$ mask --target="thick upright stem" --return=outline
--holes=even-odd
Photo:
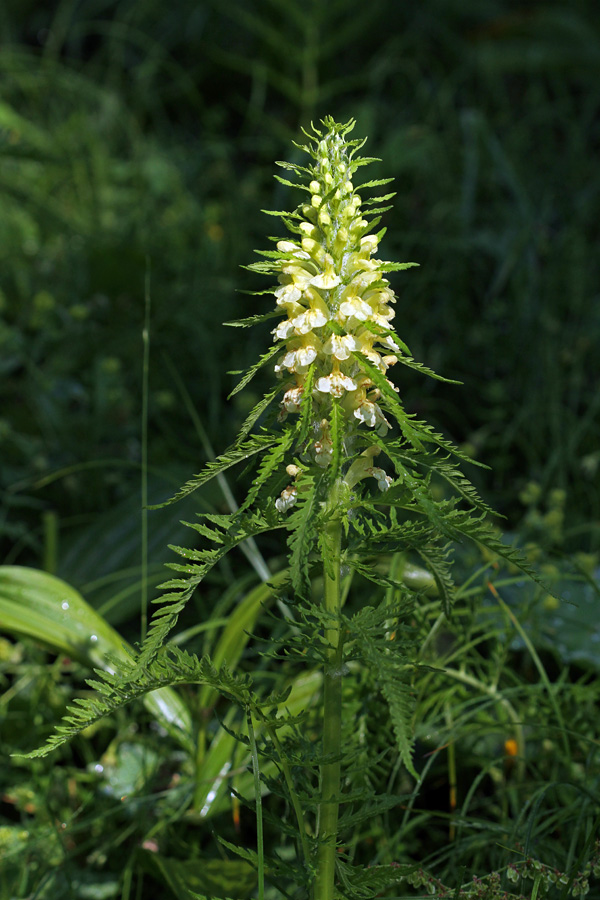
[[[325,636],[328,646],[324,670],[323,738],[322,751],[324,757],[333,760],[322,764],[320,773],[321,791],[319,814],[317,869],[313,896],[315,900],[333,900],[341,773],[340,756],[341,752],[342,676],[342,665],[343,638],[340,625],[341,596],[340,589],[341,523],[334,515],[328,526],[325,544],[327,557],[324,561],[324,606],[328,619],[325,629]]]

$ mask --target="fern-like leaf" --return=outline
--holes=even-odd
[[[221,517],[229,522],[229,526],[225,532],[218,534],[218,546],[204,550],[190,551],[184,548],[171,547],[185,558],[193,558],[195,565],[181,565],[170,562],[169,567],[189,576],[168,581],[160,587],[174,590],[160,597],[156,602],[161,604],[153,617],[149,631],[142,645],[136,665],[140,671],[148,666],[156,656],[196,588],[220,560],[235,547],[247,539],[266,532],[285,527],[272,507],[271,511],[264,514],[254,513],[241,516]]]
[[[253,408],[243,423],[238,434],[238,439],[245,439],[248,435],[262,414],[269,408],[273,401],[282,389],[279,386],[272,391],[267,393],[263,397]]]
[[[258,496],[261,490],[275,473],[280,469],[280,476],[283,475],[282,464],[293,441],[294,433],[294,429],[288,427],[279,438],[279,441],[266,452],[261,462],[245,500],[240,509],[240,513],[249,508]]]
[[[274,318],[281,318],[282,313],[280,309],[275,309],[263,314],[259,314],[223,323],[227,327],[245,328],[250,327],[263,322],[272,320]],[[274,287],[263,292],[251,292],[254,293],[273,293]]]
[[[291,552],[290,559],[290,566],[291,586],[299,598],[307,598],[310,591],[310,556],[318,538],[318,530],[316,524],[316,519],[320,511],[317,500],[318,482],[313,476],[306,474],[299,478],[297,482],[298,494],[298,501],[293,513],[287,518],[287,524],[289,531],[288,545]]]
[[[417,780],[418,777],[412,761],[412,740],[413,728],[412,721],[415,705],[407,670],[405,652],[407,645],[413,643],[408,639],[404,639],[401,622],[396,625],[397,638],[394,642],[383,639],[383,628],[386,617],[398,618],[398,610],[385,607],[374,609],[366,606],[350,620],[351,633],[360,649],[368,670],[374,674],[375,680],[388,706],[400,757],[409,773]]]
[[[265,353],[261,355],[258,361],[245,372],[238,383],[228,396],[228,400],[244,388],[252,379],[255,375],[262,367],[276,356],[285,346],[285,342],[277,342]],[[229,374],[241,374],[238,372],[233,372]]]
[[[387,407],[395,417],[404,436],[415,449],[423,451],[422,437],[419,431],[411,422],[411,417],[404,409],[393,387],[388,380],[372,362],[360,352],[355,351],[352,355],[368,375],[373,383],[380,391]]]
[[[449,617],[454,597],[455,586],[450,573],[450,567],[449,556],[452,548],[448,544],[442,548],[434,545],[426,547],[420,546],[415,550],[421,557],[434,578],[442,601],[442,606],[445,614]]]
[[[360,866],[352,866],[339,860],[338,867],[340,878],[345,890],[345,896],[354,900],[369,900],[380,895],[385,889],[397,886],[405,882],[417,869],[417,865],[377,865],[368,867]]]
[[[481,518],[470,517],[466,514],[457,512],[457,517],[454,526],[457,532],[480,544],[503,559],[508,565],[516,567],[551,595],[556,596],[555,590],[545,582],[531,565],[521,550],[506,544],[499,538],[491,525]]]
[[[431,454],[425,455],[413,454],[409,456],[400,452],[396,456],[405,463],[411,465],[416,463],[418,466],[437,474],[449,484],[457,494],[475,508],[492,515],[499,515],[480,498],[475,488],[454,463],[448,462],[448,457],[438,458]]]
[[[386,272],[390,272],[401,271],[413,267],[418,267],[419,263],[410,262],[400,263],[388,262],[384,262],[378,267],[379,271]]]
[[[274,178],[283,185],[302,190],[310,194],[310,189],[306,185],[298,183],[293,182],[274,174]]]
[[[313,362],[310,366],[306,375],[304,386],[300,403],[300,417],[298,429],[298,439],[299,443],[305,442],[311,432],[314,420],[313,409],[314,411],[314,404],[313,391],[316,365]]]
[[[224,666],[217,671],[208,657],[199,658],[172,646],[145,668],[118,660],[119,674],[115,675],[102,670],[95,670],[100,679],[93,679],[86,682],[96,692],[92,699],[77,698],[74,705],[69,707],[63,722],[48,739],[45,745],[25,755],[29,758],[43,757],[104,717],[115,712],[131,702],[155,690],[169,686],[193,683],[208,685],[244,707],[251,702],[251,684],[247,676],[236,676]]]

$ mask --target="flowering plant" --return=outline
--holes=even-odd
[[[372,160],[357,155],[364,142],[347,138],[355,122],[340,125],[327,117],[308,137],[309,166],[279,163],[301,180],[281,182],[305,193],[304,201],[292,212],[275,212],[291,233],[249,268],[278,279],[265,293],[275,296],[274,309],[231,324],[241,328],[278,317],[273,345],[242,377],[232,394],[242,389],[262,366],[273,365],[277,381],[250,412],[235,443],[167,502],[181,498],[242,461],[259,460],[245,501],[230,514],[207,514],[190,526],[205,544],[199,548],[172,548],[184,559],[169,582],[136,660],[93,682],[96,698],[80,702],[39,755],[58,745],[100,717],[153,690],[183,683],[199,683],[211,698],[221,693],[245,712],[238,734],[254,774],[253,807],[257,818],[258,850],[225,845],[257,868],[260,898],[268,881],[284,894],[331,900],[335,897],[371,897],[409,877],[412,866],[359,866],[339,848],[342,834],[401,800],[396,794],[377,792],[373,775],[387,755],[365,758],[364,734],[353,726],[361,704],[364,728],[370,727],[367,691],[385,700],[391,725],[389,736],[408,775],[418,778],[412,760],[414,701],[411,684],[417,664],[411,615],[426,591],[438,593],[443,611],[449,614],[454,590],[451,569],[452,543],[468,538],[483,545],[535,577],[522,557],[501,541],[485,520],[490,511],[457,465],[469,459],[428,425],[406,411],[389,371],[396,363],[441,378],[413,359],[405,342],[392,327],[396,298],[387,276],[415,264],[384,262],[375,256],[385,230],[374,231],[392,193],[365,199],[361,193],[388,183],[390,178],[354,185],[355,173]],[[231,550],[267,532],[286,532],[289,564],[266,573],[268,596],[276,600],[281,616],[264,656],[276,664],[283,658],[302,672],[318,673],[315,688],[298,714],[287,705],[293,681],[269,693],[261,680],[232,671],[237,660],[199,658],[165,642],[190,597],[206,576]],[[281,827],[296,850],[285,862],[263,847],[263,792],[282,797],[290,814]],[[196,778],[204,778],[200,752]]]

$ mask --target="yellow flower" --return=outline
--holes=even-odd
[[[284,315],[273,331],[274,339],[286,345],[274,368],[277,376],[294,375],[293,382],[282,385],[281,420],[309,409],[312,419],[304,433],[314,434],[300,453],[324,468],[333,457],[329,420],[333,403],[340,402],[344,433],[349,436],[364,426],[384,435],[391,427],[384,413],[386,398],[378,390],[372,368],[366,369],[365,358],[384,376],[400,349],[391,328],[396,298],[385,275],[388,270],[398,267],[376,258],[380,238],[362,212],[363,202],[352,181],[361,160],[353,157],[360,143],[346,139],[353,122],[343,127],[326,118],[326,134],[316,131],[312,146],[304,148],[312,155],[307,198],[290,216],[281,215],[292,236],[276,242],[277,253],[267,253],[268,261],[254,264],[257,271],[276,273],[279,283],[273,290],[278,310]],[[382,490],[388,483],[384,471],[370,467]],[[278,501],[278,508],[287,509],[296,501],[288,493]],[[302,176],[308,169],[284,164]],[[306,388],[309,371],[311,388]]]
[[[325,343],[322,349],[325,354],[334,356],[337,360],[342,361],[349,359],[353,352],[360,349],[360,344],[354,335],[348,334],[341,336],[333,333]]]
[[[348,376],[338,370],[331,371],[329,375],[319,378],[316,386],[318,391],[324,393],[328,393],[337,398],[342,397],[346,391],[352,391],[356,390],[357,384]]]

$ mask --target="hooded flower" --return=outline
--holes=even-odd
[[[381,235],[372,230],[378,219],[370,222],[365,217],[388,209],[369,210],[374,203],[390,199],[391,194],[369,200],[367,212],[363,213],[363,201],[353,182],[356,170],[367,161],[354,156],[363,142],[346,139],[355,122],[339,125],[329,118],[323,120],[325,134],[315,128],[305,149],[314,161],[309,169],[285,163],[281,165],[304,178],[308,170],[307,199],[293,214],[280,214],[291,233],[290,239],[276,241],[277,251],[264,254],[269,261],[253,264],[255,270],[277,274],[279,285],[273,290],[278,308],[285,316],[273,331],[274,340],[286,343],[274,371],[286,381],[280,419],[290,414],[302,416],[308,409],[312,420],[303,433],[315,436],[301,449],[305,457],[325,468],[333,457],[329,423],[333,403],[339,403],[344,417],[344,432],[348,437],[363,427],[384,435],[390,427],[380,404],[386,405],[381,395],[389,392],[386,372],[400,350],[391,327],[396,298],[385,275],[389,271],[406,267],[383,262],[375,257]],[[279,509],[289,508],[295,500],[288,487],[277,502]],[[389,483],[383,469],[371,469],[382,491]]]

